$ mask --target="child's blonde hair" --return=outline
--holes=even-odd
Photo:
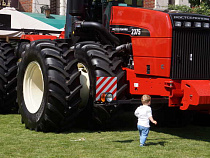
[[[148,95],[143,95],[141,98],[142,105],[143,104],[147,104],[151,101],[151,97]]]

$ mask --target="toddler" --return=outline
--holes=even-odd
[[[143,95],[141,99],[141,101],[143,105],[139,106],[135,111],[135,113],[134,113],[137,118],[138,116],[138,120],[137,127],[139,131],[140,137],[140,146],[144,146],[148,135],[149,134],[149,130],[150,126],[149,121],[150,121],[156,125],[157,123],[158,122],[154,120],[152,116],[152,111],[150,106],[151,102],[151,97],[148,95]]]

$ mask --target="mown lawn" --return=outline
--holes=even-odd
[[[139,141],[138,132],[135,127],[128,129],[118,129],[114,131],[88,131],[76,129],[63,133],[58,134],[54,133],[45,133],[32,131],[25,129],[23,124],[20,123],[20,115],[0,115],[0,158],[15,157],[25,157],[29,158],[34,157],[40,158],[51,157],[84,158],[126,158],[149,157],[190,158],[197,158],[210,157],[210,127],[188,126],[184,128],[161,128],[153,127],[150,132],[146,147],[139,147]]]

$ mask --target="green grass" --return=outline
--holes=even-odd
[[[25,129],[23,124],[20,123],[20,115],[0,115],[0,158],[15,157],[25,157],[29,158],[34,157],[40,158],[51,157],[91,158],[129,158],[146,157],[193,158],[197,158],[210,157],[210,127],[189,126],[184,128],[152,128],[147,141],[148,146],[144,147],[139,147],[139,140],[138,131],[133,127],[128,130],[122,130],[118,129],[114,131],[100,132],[85,131],[76,129],[65,133],[55,134],[57,133],[45,133],[32,131]]]

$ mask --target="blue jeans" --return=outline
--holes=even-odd
[[[144,145],[148,136],[149,132],[149,127],[142,127],[144,126],[137,125],[138,131],[139,129],[140,139],[140,145]]]

